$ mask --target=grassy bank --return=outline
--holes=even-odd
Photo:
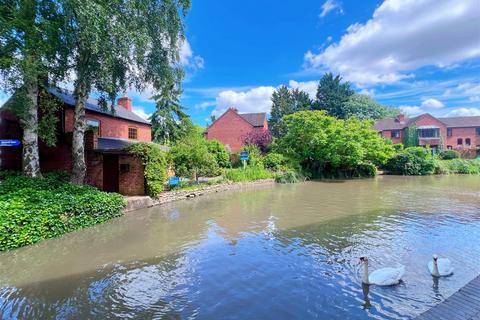
[[[65,176],[56,174],[48,175],[44,178],[28,178],[20,176],[7,176],[0,183],[0,251],[8,250],[35,243],[44,239],[56,237],[75,230],[97,224],[122,215],[122,208],[126,205],[122,195],[102,192],[90,186],[77,186],[66,182]]]
[[[449,160],[434,160],[434,173],[437,174],[480,174],[480,159],[471,160],[461,159],[453,159]]]

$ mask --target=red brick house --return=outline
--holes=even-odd
[[[151,141],[151,123],[132,112],[132,101],[127,96],[117,99],[117,105],[114,106],[114,113],[102,109],[98,104],[97,100],[89,98],[85,107],[86,111],[87,131],[85,135],[85,141],[87,172],[86,182],[102,190],[112,192],[118,192],[125,195],[145,195],[145,182],[142,163],[140,159],[124,150],[127,146],[140,141]],[[71,171],[72,165],[71,151],[75,97],[66,91],[51,88],[49,92],[63,104],[57,115],[59,119],[56,129],[57,144],[52,148],[39,140],[40,165],[43,172],[54,171]],[[8,102],[0,110],[0,139],[22,139],[22,132],[17,118],[8,108]],[[22,152],[21,147],[0,147],[0,170],[21,170]]]
[[[237,153],[245,145],[244,140],[247,135],[253,132],[258,132],[262,133],[268,131],[268,125],[266,113],[238,113],[238,110],[234,108],[230,108],[212,123],[207,129],[205,134],[207,139],[215,139],[221,142],[232,153]]]
[[[459,151],[465,158],[474,158],[480,156],[480,116],[468,117],[435,117],[427,113],[411,118],[401,115],[395,118],[383,119],[377,121],[373,128],[378,131],[381,136],[389,139],[394,143],[402,143],[406,133],[406,129],[410,127],[415,127],[418,135],[418,144],[421,146],[431,146],[434,150],[445,149],[453,149]]]

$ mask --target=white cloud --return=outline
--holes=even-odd
[[[466,82],[458,85],[457,87],[448,89],[444,92],[444,96],[449,97],[459,97],[467,96],[469,100],[473,102],[477,102],[480,101],[480,83]]]
[[[322,10],[320,14],[321,19],[322,18],[329,14],[330,12],[335,11],[340,12],[338,13],[343,13],[343,10],[340,3],[338,1],[334,0],[328,0],[324,2],[322,6]]]
[[[349,27],[338,43],[333,43],[318,54],[307,52],[304,57],[306,71],[320,71],[328,70],[340,74],[350,81],[361,84],[393,83],[405,78],[413,77],[412,71],[424,66],[447,67],[466,60],[480,56],[480,35],[479,31],[480,12],[477,0],[385,0],[375,11],[372,18],[364,24],[354,24]]]
[[[133,106],[132,108],[132,112],[136,114],[142,118],[146,120],[153,114],[151,113],[147,113],[144,109],[143,107],[137,106]]]
[[[412,116],[417,115],[425,112],[419,107],[417,106],[401,106],[399,107],[402,112],[403,113],[407,115],[408,115]]]
[[[444,107],[444,104],[440,101],[436,99],[432,98],[430,98],[423,101],[422,102],[421,107],[424,108],[438,109]]]
[[[183,67],[190,68],[196,70],[205,68],[204,67],[204,60],[201,56],[195,55],[194,54],[189,42],[185,39],[182,43],[180,47],[179,55],[180,57],[180,63]]]
[[[362,94],[372,97],[376,96],[375,95],[375,91],[372,87],[372,89],[363,88],[365,89],[363,89],[358,93]]]
[[[452,117],[455,116],[480,116],[480,108],[459,108],[451,110],[448,114],[447,112],[446,116]]]
[[[210,107],[212,107],[216,105],[216,101],[205,101],[207,102],[200,103],[195,105],[194,107],[195,109],[199,109],[204,110]]]
[[[298,82],[294,80],[290,80],[289,83],[289,87],[293,89],[298,89],[304,91],[309,94],[309,95],[311,99],[315,99],[317,91],[318,83],[318,81]]]
[[[228,108],[233,107],[237,108],[241,113],[246,112],[270,112],[271,106],[271,97],[276,88],[269,86],[261,86],[245,91],[238,92],[230,90],[220,92],[216,99],[216,108],[213,110],[212,115],[219,116]]]

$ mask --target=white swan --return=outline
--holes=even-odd
[[[433,260],[428,262],[428,268],[432,276],[437,277],[449,276],[449,275],[453,274],[454,270],[454,268],[453,268],[450,260],[446,258],[438,258],[438,256],[434,254],[433,256]]]
[[[360,263],[362,263],[364,267],[362,279],[362,282],[366,284],[373,284],[381,286],[386,286],[395,285],[399,283],[405,272],[405,268],[403,265],[397,268],[393,268],[389,267],[380,269],[373,271],[370,275],[368,272],[368,258],[364,257],[360,257]]]

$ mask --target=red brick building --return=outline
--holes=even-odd
[[[402,143],[405,137],[407,128],[411,127],[415,127],[418,135],[418,144],[421,146],[431,146],[434,150],[445,149],[451,149],[459,151],[465,158],[472,158],[480,156],[480,116],[470,117],[441,117],[437,118],[429,114],[423,114],[416,117],[410,118],[400,115],[396,118],[384,119],[378,120],[373,127],[380,133],[382,137],[390,139],[394,143]]]
[[[118,99],[117,103],[114,107],[114,112],[103,110],[95,99],[89,98],[86,105],[86,119],[88,128],[85,137],[87,172],[86,182],[102,190],[112,192],[118,192],[125,195],[145,195],[145,182],[142,163],[140,159],[124,150],[127,146],[140,141],[151,141],[151,126],[149,122],[132,112],[132,100],[126,96]],[[50,89],[50,93],[62,103],[62,107],[57,115],[59,120],[56,129],[57,144],[52,148],[39,140],[40,163],[42,172],[55,171],[71,171],[72,165],[71,153],[75,97],[71,93],[56,89]],[[18,120],[8,108],[8,102],[0,110],[0,139],[22,139],[22,132]],[[0,170],[21,170],[22,152],[21,147],[0,147]]]
[[[240,114],[237,109],[230,108],[211,124],[206,131],[206,139],[215,139],[221,142],[232,153],[237,153],[245,144],[244,142],[247,135],[253,132],[263,133],[268,131],[268,125],[266,113],[248,113]]]

